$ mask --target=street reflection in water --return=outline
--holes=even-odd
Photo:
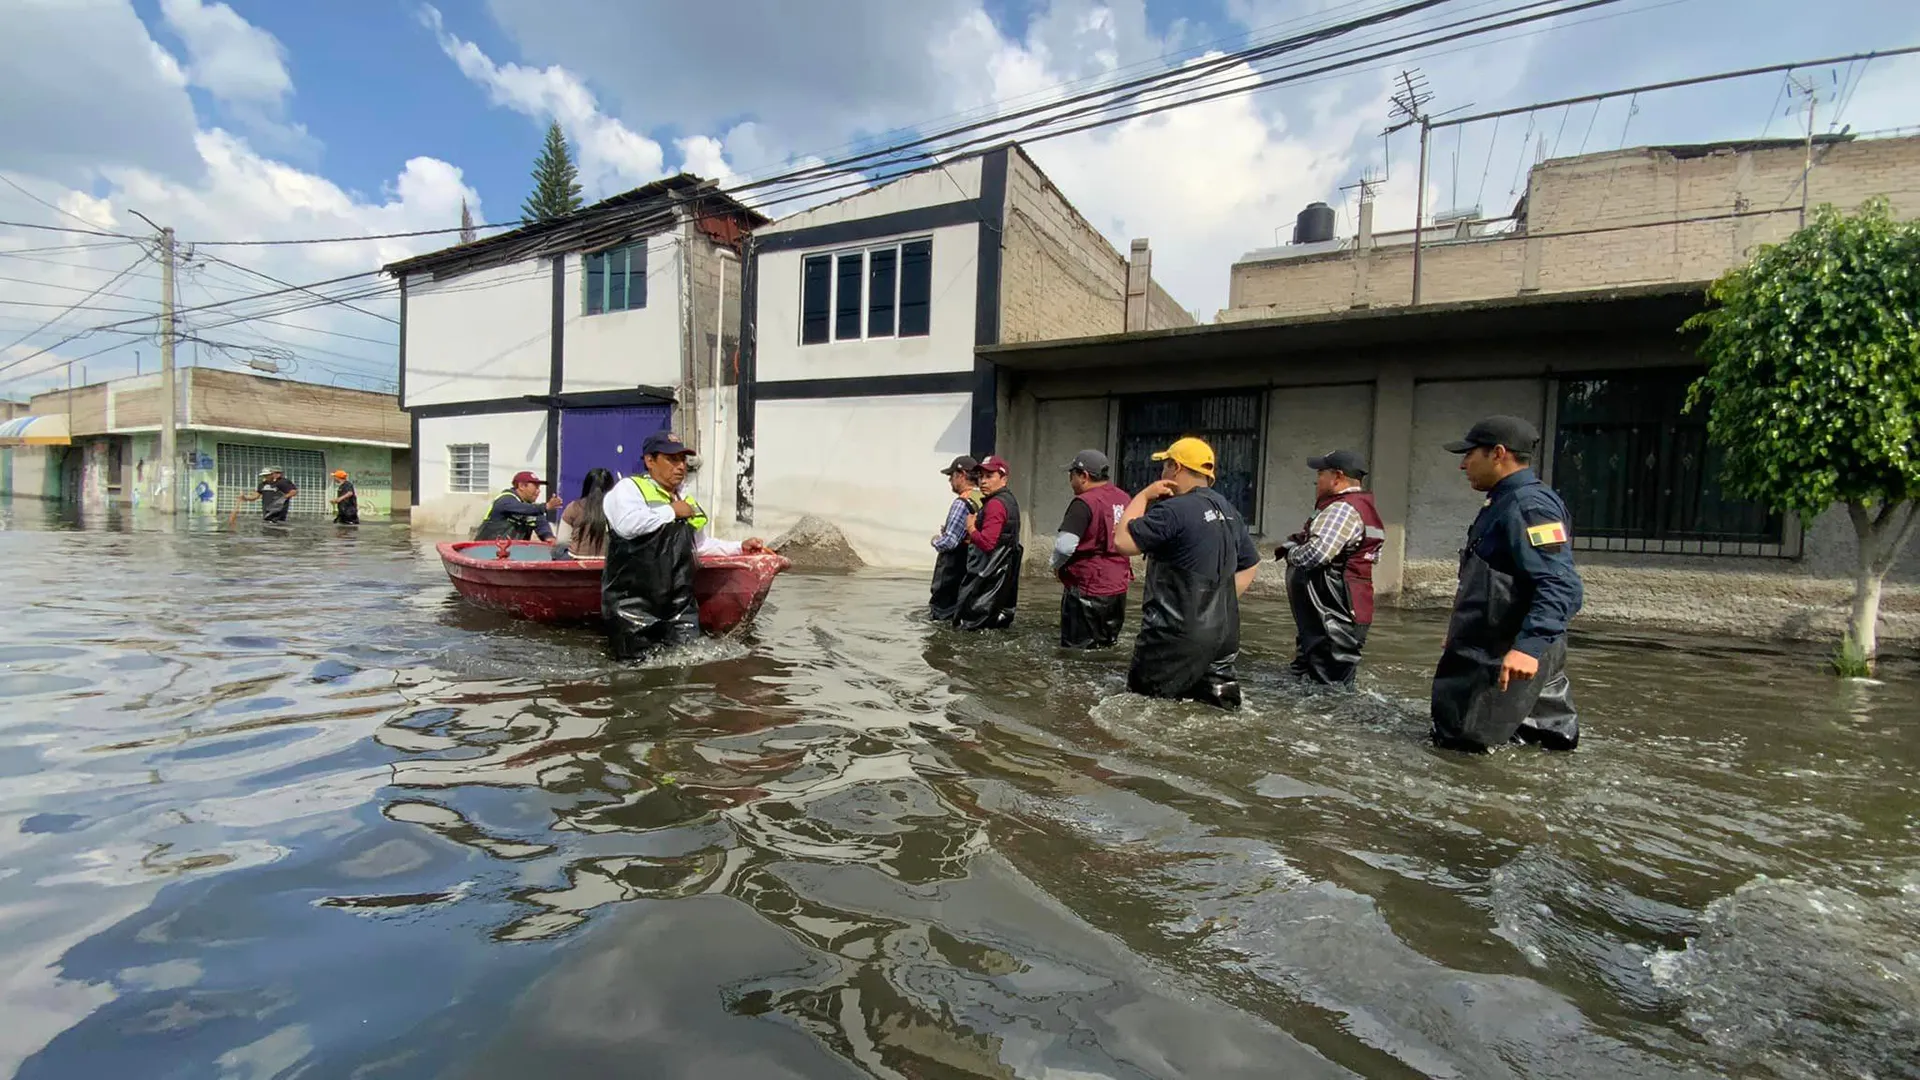
[[[877,573],[784,576],[752,629],[644,668],[613,667],[595,634],[520,623],[459,602],[428,545],[393,527],[297,526],[274,535],[111,516],[80,522],[27,502],[0,505],[13,606],[0,634],[0,1074],[27,1077],[828,1077],[1920,1077],[1920,679],[1896,661],[1878,682],[1835,682],[1808,652],[1587,630],[1571,664],[1590,739],[1577,754],[1442,754],[1425,745],[1425,684],[1442,626],[1436,615],[1383,612],[1357,695],[1309,695],[1281,683],[1292,627],[1281,602],[1250,601],[1244,636],[1248,708],[1236,716],[1124,694],[1124,652],[1074,657],[1055,650],[1048,590],[1032,589],[1015,633],[965,637],[921,623],[922,581]]]

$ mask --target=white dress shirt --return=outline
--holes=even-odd
[[[604,496],[603,509],[611,530],[626,539],[633,539],[650,534],[674,520],[675,514],[671,504],[648,504],[636,483],[631,477],[621,479]],[[703,529],[695,537],[695,554],[732,555],[741,554],[741,543],[713,538]]]

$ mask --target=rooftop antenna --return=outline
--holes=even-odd
[[[1417,67],[1400,71],[1391,99],[1390,124],[1382,135],[1387,135],[1417,124],[1420,130],[1420,150],[1417,183],[1415,228],[1414,232],[1411,305],[1418,306],[1421,298],[1422,233],[1426,211],[1426,190],[1428,177],[1431,119],[1425,107],[1434,98],[1427,79]]]

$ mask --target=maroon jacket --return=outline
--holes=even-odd
[[[1126,593],[1133,578],[1132,566],[1128,557],[1118,552],[1113,542],[1117,522],[1132,497],[1115,484],[1102,484],[1074,497],[1086,505],[1090,513],[1090,524],[1071,557],[1058,571],[1063,583],[1087,596],[1112,596]]]
[[[1359,515],[1364,529],[1361,542],[1356,548],[1337,554],[1327,568],[1341,573],[1347,584],[1355,622],[1361,625],[1370,625],[1373,613],[1373,569],[1384,543],[1384,524],[1377,511],[1372,494],[1364,491],[1350,491],[1316,500],[1316,514],[1335,501],[1348,503]],[[1303,544],[1310,534],[1312,521],[1289,540]]]

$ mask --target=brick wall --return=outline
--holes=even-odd
[[[1440,302],[1663,282],[1708,280],[1749,258],[1758,245],[1782,240],[1797,228],[1805,153],[1801,146],[1786,145],[1760,149],[1703,151],[1642,148],[1549,161],[1536,166],[1529,176],[1526,234],[1507,238],[1431,244],[1422,250],[1422,300]],[[1410,301],[1412,252],[1408,246],[1352,251],[1234,266],[1227,319],[1256,318],[1406,304]],[[1828,203],[1850,210],[1874,195],[1887,195],[1902,217],[1920,216],[1920,137],[1816,144],[1809,205]]]
[[[397,407],[396,396],[260,377],[197,367],[190,371],[189,415],[194,426],[267,431],[298,437],[369,440],[405,444],[410,441],[409,417]],[[127,420],[115,417],[123,427]]]
[[[1009,156],[1006,226],[1002,235],[1001,342],[1010,343],[1118,333],[1125,329],[1126,258],[1080,215],[1036,165],[1016,148]],[[1150,329],[1193,324],[1193,319],[1155,282],[1149,296]]]

